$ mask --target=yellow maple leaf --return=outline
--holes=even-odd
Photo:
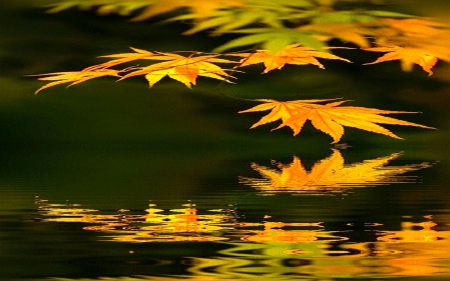
[[[107,55],[101,57],[112,58],[109,61],[88,67],[80,71],[72,72],[62,72],[34,75],[32,76],[43,76],[37,80],[54,81],[38,89],[36,93],[49,87],[64,83],[78,84],[87,80],[104,76],[113,76],[120,77],[120,80],[139,75],[144,75],[150,86],[152,86],[166,76],[182,83],[189,88],[196,83],[198,76],[207,77],[220,80],[231,83],[227,78],[235,78],[226,72],[228,70],[222,68],[214,63],[238,63],[234,61],[218,58],[219,54],[207,55],[200,55],[196,52],[189,52],[188,57],[173,53],[151,52],[135,48],[130,48],[135,52]],[[110,68],[120,64],[129,63],[137,60],[154,61],[164,61],[144,66],[131,66],[118,71]]]
[[[131,53],[123,53],[100,56],[102,58],[113,58],[113,59],[104,63],[91,66],[84,69],[83,71],[89,71],[97,69],[103,69],[112,67],[120,64],[127,63],[132,61],[141,60],[155,60],[158,54],[149,51],[136,48],[130,47],[131,50],[135,52]]]
[[[364,50],[368,51],[383,52],[388,52],[380,57],[375,61],[370,63],[366,63],[366,65],[372,64],[376,64],[382,62],[396,60],[400,60],[401,64],[402,71],[412,71],[414,64],[418,65],[431,76],[433,74],[432,69],[436,64],[438,59],[433,53],[424,49],[412,47],[388,46],[390,47],[381,47],[365,48]]]
[[[282,124],[272,130],[275,130],[287,126],[291,128],[294,132],[294,136],[300,132],[307,120],[309,120],[315,128],[329,135],[333,138],[333,143],[337,143],[341,138],[344,133],[344,126],[352,127],[400,139],[403,139],[378,124],[386,124],[410,126],[432,129],[435,128],[380,115],[381,114],[410,113],[416,112],[397,111],[393,111],[370,108],[349,106],[340,106],[344,101],[333,102],[325,104],[315,104],[319,102],[329,101],[329,99],[315,100],[307,100],[281,101],[266,99],[255,100],[264,103],[246,110],[239,111],[239,113],[255,112],[270,110],[272,111],[250,127],[253,128],[274,121],[281,120]]]
[[[318,51],[312,48],[300,46],[300,44],[292,44],[283,48],[274,54],[267,50],[257,50],[256,53],[251,53],[231,54],[234,56],[245,57],[240,60],[240,67],[261,63],[263,63],[265,67],[263,74],[275,69],[281,69],[285,64],[303,65],[312,64],[324,69],[324,66],[315,58],[333,59],[342,60],[347,62],[351,62],[348,60],[329,53]]]
[[[444,28],[448,27],[446,24],[436,21],[418,18],[402,19],[391,19],[382,19],[381,22],[385,23],[390,27],[395,29],[404,35],[414,37],[414,38],[438,36],[448,32],[448,30]]]
[[[43,81],[52,81],[41,87],[35,92],[35,94],[47,88],[57,85],[67,83],[72,83],[68,85],[71,86],[92,79],[105,76],[111,76],[120,77],[119,71],[111,69],[100,69],[96,70],[92,70],[88,71],[84,70],[83,71],[65,72],[59,72],[36,75],[32,76],[43,76],[37,79]]]
[[[271,168],[252,163],[251,168],[261,174],[262,178],[255,178],[241,177],[239,182],[265,192],[307,192],[316,191],[341,192],[353,187],[362,187],[387,184],[392,183],[404,183],[411,182],[415,178],[410,176],[402,176],[404,173],[430,167],[433,164],[427,163],[423,163],[400,166],[386,166],[389,162],[401,156],[401,153],[396,153],[383,157],[373,159],[369,159],[358,163],[350,164],[345,164],[344,159],[339,150],[333,149],[332,155],[315,163],[309,172],[305,168],[302,163],[300,158],[294,156],[293,161],[289,164],[273,163],[278,169]]]
[[[166,76],[182,83],[191,89],[191,86],[196,84],[197,76],[202,76],[220,80],[231,83],[227,78],[234,78],[223,69],[215,64],[213,63],[237,63],[234,61],[217,58],[217,55],[209,55],[193,56],[191,55],[187,57],[171,53],[157,53],[160,55],[151,57],[154,60],[167,60],[164,62],[158,63],[143,67],[135,67],[133,71],[123,76],[121,79],[125,79],[133,76],[144,75],[150,86],[152,86]]]

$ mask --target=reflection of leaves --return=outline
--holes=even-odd
[[[187,204],[179,209],[171,209],[169,214],[160,214],[163,210],[157,208],[153,205],[149,206],[144,215],[138,215],[130,214],[128,210],[119,210],[117,214],[101,215],[98,210],[90,209],[83,209],[79,204],[52,204],[47,202],[47,200],[38,200],[39,210],[44,217],[44,221],[65,222],[79,222],[93,224],[82,228],[85,230],[109,233],[109,239],[120,242],[167,242],[190,241],[214,241],[228,239],[214,235],[218,232],[230,228],[233,224],[234,218],[231,214],[222,210],[209,210],[209,214],[199,214],[194,204]]]
[[[381,264],[397,268],[397,271],[388,274],[394,276],[419,276],[444,275],[448,276],[449,271],[437,265],[437,260],[448,259],[450,246],[449,244],[450,232],[444,230],[440,231],[432,229],[439,225],[432,221],[426,221],[422,222],[402,222],[401,226],[401,230],[391,231],[382,231],[377,239],[379,245],[385,242],[385,248],[379,253],[387,258]],[[409,252],[415,255],[406,256],[403,254]],[[388,253],[396,253],[392,256]]]
[[[274,130],[287,126],[291,128],[296,136],[302,129],[307,120],[310,120],[313,126],[317,129],[329,135],[333,138],[333,143],[337,143],[341,138],[344,133],[344,126],[353,127],[375,133],[382,134],[399,139],[401,138],[378,124],[388,124],[420,127],[424,128],[433,129],[426,126],[389,117],[383,116],[380,114],[409,113],[413,112],[397,111],[391,111],[371,108],[348,106],[339,106],[347,101],[334,102],[322,105],[316,102],[330,101],[325,99],[319,100],[298,100],[281,102],[276,100],[266,99],[255,100],[264,103],[248,109],[238,112],[241,113],[254,112],[270,110],[270,113],[263,117],[256,123],[251,126],[252,128],[281,119],[282,124],[275,128]]]
[[[278,170],[259,165],[255,163],[251,164],[252,169],[260,173],[262,177],[261,179],[244,177],[240,177],[240,182],[253,187],[264,192],[302,192],[321,191],[340,192],[351,187],[380,185],[384,184],[395,183],[410,182],[416,178],[409,176],[400,176],[404,173],[430,167],[430,163],[424,163],[400,166],[385,166],[391,161],[399,157],[401,153],[395,153],[388,156],[369,160],[349,165],[344,165],[344,159],[338,150],[334,150],[331,156],[316,163],[308,173],[298,157],[294,157],[293,162],[287,165],[279,163],[273,163],[277,166]]]
[[[183,281],[219,281],[225,279],[206,276],[185,276],[179,277],[173,276],[169,277],[155,276],[149,276],[141,275],[138,277],[131,277],[127,276],[121,277],[110,277],[88,278],[84,278],[80,279],[78,278],[74,279],[60,278],[54,278],[49,279],[47,278],[41,280],[43,281],[51,281],[49,280],[56,281],[178,281],[176,280]],[[226,278],[227,281],[246,281],[246,279],[234,279]],[[33,279],[33,281],[41,281],[37,279]]]
[[[335,236],[326,233],[303,229],[297,230],[292,230],[293,227],[319,227],[321,224],[301,223],[294,223],[272,222],[266,222],[263,224],[264,230],[257,230],[249,231],[250,235],[247,235],[241,239],[247,241],[263,243],[281,243],[279,242],[288,243],[303,243],[315,241],[319,239],[327,239],[335,241],[339,241],[340,237]],[[282,229],[286,227],[291,230]]]
[[[445,229],[445,222],[435,223],[430,216],[426,216],[428,220],[423,222],[402,222],[400,229],[396,226],[388,228],[381,223],[365,222],[362,229],[357,229],[347,223],[348,229],[329,231],[327,222],[295,222],[272,221],[276,216],[265,215],[262,221],[240,221],[246,216],[242,215],[237,216],[235,205],[230,209],[212,209],[206,212],[197,209],[195,204],[185,204],[182,208],[167,210],[158,209],[152,203],[144,213],[132,214],[130,210],[124,209],[118,210],[118,214],[101,214],[98,210],[82,208],[80,204],[53,204],[41,199],[36,202],[43,222],[48,221],[62,223],[74,222],[88,224],[83,230],[100,232],[102,239],[120,242],[146,242],[213,241],[222,240],[217,255],[182,257],[190,260],[186,274],[167,277],[159,276],[119,277],[98,277],[102,280],[136,281],[141,280],[169,281],[180,280],[205,281],[228,280],[284,280],[294,272],[298,276],[308,276],[323,280],[350,274],[356,278],[379,278],[393,276],[427,276],[438,275],[448,277],[450,273],[444,265],[449,262],[450,232]],[[356,235],[358,231],[371,231],[374,235]],[[52,278],[56,281],[74,281],[76,279]],[[93,281],[98,279],[83,278],[78,281]],[[376,162],[375,159],[358,164]],[[389,157],[377,159],[381,162]],[[173,259],[173,253],[166,253]],[[384,170],[390,167],[379,167]]]

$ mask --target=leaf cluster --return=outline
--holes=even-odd
[[[98,13],[102,15],[114,13],[125,16],[132,16],[131,21],[140,21],[161,15],[168,15],[167,21],[189,21],[193,26],[183,34],[188,35],[207,30],[214,36],[230,33],[235,34],[238,38],[216,48],[214,52],[221,52],[229,49],[258,44],[260,48],[274,52],[290,44],[297,43],[317,49],[322,49],[331,38],[340,38],[346,40],[349,36],[336,34],[336,30],[328,29],[331,24],[340,23],[354,24],[354,32],[364,35],[371,35],[369,31],[363,28],[364,24],[375,22],[382,18],[409,18],[414,16],[389,11],[379,10],[378,1],[347,0],[281,0],[275,1],[267,0],[133,0],[64,0],[48,4],[50,14],[74,7],[85,9],[96,9]],[[362,46],[367,47],[367,43],[360,38],[355,42]],[[354,43],[355,40],[348,40]]]
[[[206,77],[230,83],[235,78],[232,74],[246,66],[260,63],[264,65],[264,73],[283,68],[286,64],[299,65],[311,64],[324,69],[318,58],[352,62],[347,59],[332,54],[330,50],[337,48],[357,48],[367,51],[385,53],[369,65],[399,59],[403,71],[411,71],[415,63],[430,75],[438,60],[450,61],[450,27],[435,21],[387,10],[379,1],[343,0],[189,0],[60,0],[50,4],[48,12],[52,13],[75,7],[86,9],[96,9],[99,14],[115,13],[131,17],[131,21],[141,21],[157,16],[167,16],[166,21],[177,21],[190,22],[192,27],[183,34],[188,35],[209,30],[211,37],[229,33],[237,35],[234,39],[217,48],[211,53],[189,52],[160,52],[131,48],[132,52],[114,54],[105,56],[109,61],[74,72],[59,72],[40,75],[39,80],[50,81],[36,91],[64,83],[74,85],[94,78],[113,76],[121,80],[141,75],[153,86],[166,76],[181,83],[190,88],[197,83],[198,77]],[[344,132],[344,126],[353,127],[396,138],[401,138],[377,124],[391,124],[431,128],[381,115],[403,112],[358,107],[340,106],[344,101],[320,104],[324,100],[298,101],[255,100],[264,103],[241,113],[272,109],[269,114],[256,123],[253,127],[280,119],[283,123],[277,128],[288,126],[294,131],[294,135],[298,134],[308,119],[315,128],[331,136],[334,144],[340,140]],[[256,51],[227,53],[223,51],[252,45]],[[333,46],[338,39],[342,45]]]
[[[214,49],[213,52],[223,52],[227,50],[252,46],[275,53],[291,44],[298,44],[326,52],[330,43],[337,39],[348,46],[363,48],[368,51],[383,52],[388,53],[373,63],[400,59],[402,71],[411,71],[415,63],[431,75],[431,70],[438,60],[450,61],[450,28],[436,21],[388,10],[382,1],[344,0],[190,0],[58,0],[47,5],[49,14],[75,7],[83,9],[95,9],[101,15],[115,13],[125,16],[132,16],[131,21],[141,21],[160,15],[168,17],[166,21],[177,21],[190,22],[192,27],[183,34],[188,35],[203,31],[209,31],[211,36],[217,36],[231,32],[236,38]]]

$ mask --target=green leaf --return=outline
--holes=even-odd
[[[319,15],[312,20],[313,23],[328,23],[341,22],[339,23],[346,22],[368,22],[376,20],[375,16],[371,15],[368,15],[365,13],[350,11],[340,11],[338,12],[331,12],[323,13]]]
[[[281,37],[268,41],[264,42],[262,45],[262,49],[267,50],[273,54],[274,54],[285,47],[291,44],[292,42],[291,38],[287,37]]]
[[[193,28],[190,29],[183,33],[185,35],[190,35],[204,30],[223,26],[227,24],[231,21],[232,21],[232,17],[229,16],[227,11],[224,11],[225,15],[224,16],[216,17],[201,21],[201,22],[195,24]],[[178,19],[179,17],[175,18]]]
[[[75,7],[79,5],[79,3],[76,3],[71,2],[67,3],[58,3],[46,5],[45,7],[53,7],[45,12],[49,13],[57,13],[70,8]]]
[[[252,34],[235,39],[215,49],[214,52],[222,52],[229,49],[251,45],[261,44],[263,49],[267,47],[271,50],[278,50],[292,43],[300,43],[301,45],[313,48],[317,50],[324,51],[325,43],[302,31],[298,30],[285,28],[286,29],[264,28],[255,28],[251,29],[246,29],[234,31],[233,33],[258,33],[256,34]],[[283,42],[286,45],[282,46]]]
[[[231,49],[233,48],[245,46],[252,45],[266,41],[274,40],[275,37],[276,39],[277,34],[271,33],[265,33],[261,34],[254,34],[245,36],[229,41],[229,42],[218,47],[213,50],[215,52],[222,52],[225,50]]]
[[[377,17],[396,18],[412,18],[416,16],[400,13],[395,12],[385,11],[375,10],[377,11],[366,11],[365,13],[369,15]]]

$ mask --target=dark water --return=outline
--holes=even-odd
[[[318,280],[450,280],[450,245],[449,110],[448,66],[441,64],[436,67],[437,78],[428,77],[417,69],[412,73],[401,73],[395,64],[370,69],[354,66],[343,68],[331,65],[325,70],[287,68],[284,73],[265,77],[263,86],[258,74],[252,74],[237,85],[216,89],[216,84],[206,81],[191,91],[167,80],[149,90],[144,81],[132,80],[128,82],[94,81],[67,89],[59,87],[35,96],[33,92],[42,84],[22,75],[78,69],[96,62],[94,56],[122,51],[128,46],[152,49],[172,50],[181,27],[149,28],[143,23],[130,24],[117,17],[99,17],[87,12],[70,11],[62,14],[47,15],[27,2],[12,2],[3,6],[0,17],[3,26],[0,50],[1,65],[0,128],[0,280],[125,280]],[[350,129],[342,141],[348,144],[333,148],[328,137],[310,128],[295,138],[288,131],[269,132],[270,127],[252,130],[246,129],[259,118],[235,113],[254,104],[227,97],[221,94],[247,98],[325,98],[342,97],[355,100],[360,106],[424,112],[404,119],[440,128],[436,130],[390,128],[406,139],[402,141]],[[198,42],[187,41],[176,49],[192,49],[210,44],[209,38],[194,37]],[[172,32],[175,38],[149,42],[148,38]]]
[[[446,164],[402,159],[402,155],[396,153],[346,164],[329,163],[347,152],[336,151],[308,166],[295,165],[300,158],[286,159],[283,166],[270,161],[250,164],[250,159],[233,159],[216,154],[205,156],[150,152],[142,150],[104,152],[80,150],[53,150],[24,155],[15,161],[23,167],[4,165],[1,188],[0,251],[1,275],[3,280],[43,280],[47,277],[90,280],[100,277],[109,277],[113,280],[138,280],[142,278],[153,280],[220,280],[224,279],[241,280],[261,279],[266,280],[363,280],[404,277],[420,280],[448,280],[450,276],[450,215],[448,186],[437,178]],[[334,165],[333,175],[314,176],[323,165]],[[4,152],[8,163],[21,152]],[[301,177],[302,171],[306,171],[306,177]],[[300,159],[306,163],[312,159]]]

